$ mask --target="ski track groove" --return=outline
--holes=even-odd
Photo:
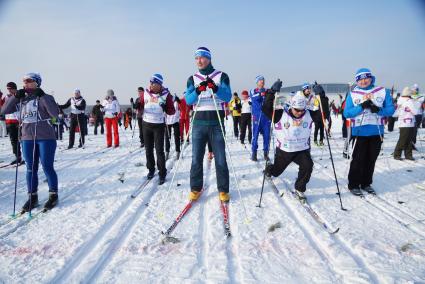
[[[125,159],[132,153],[127,154],[122,156],[118,159],[114,160],[113,164],[109,163],[105,165],[96,171],[96,175],[93,178],[84,180],[73,186],[65,192],[65,194],[61,197],[59,202],[62,203],[71,196],[76,193],[84,187],[81,187],[82,184],[86,185],[94,183],[98,179],[108,172],[112,170],[116,170],[117,163],[119,165],[129,162]],[[16,220],[21,221],[17,225],[4,233],[0,234],[0,240],[5,238],[19,229],[23,227],[31,221],[31,219],[27,219],[23,220],[24,216],[22,216]],[[7,222],[0,225],[0,230],[6,226],[11,223]],[[47,201],[47,199],[40,202],[42,204]],[[32,215],[36,214],[43,209],[41,209],[36,212]],[[42,214],[44,213],[39,213]]]
[[[302,223],[300,217],[296,216],[301,213],[296,213],[294,209],[290,204],[286,202],[273,190],[272,190],[279,202],[285,209],[288,213],[288,216],[293,219],[311,245],[316,251],[331,273],[332,271],[334,275],[338,275],[338,279],[344,279],[344,275],[343,271],[340,272],[337,270],[338,264],[333,258],[330,254],[326,253],[326,244],[323,244],[319,237],[312,233],[311,228],[307,228],[307,225]],[[326,231],[326,234],[342,248],[347,255],[353,259],[358,267],[360,269],[365,273],[373,283],[379,283],[377,274],[369,269],[361,257],[356,254],[353,250],[340,240],[340,238],[336,235],[329,235]],[[288,186],[288,182],[284,179],[278,176],[277,179],[282,181],[286,186],[286,192],[285,196],[291,195],[290,194]],[[310,227],[314,226],[306,219],[312,218],[309,214],[308,217],[303,216],[305,223]],[[260,163],[256,163],[257,168],[261,168]],[[320,226],[320,230],[324,231],[323,230]],[[246,147],[245,149],[249,151]],[[299,201],[293,200],[297,202]],[[326,222],[328,221],[324,219]],[[323,218],[322,216],[319,217]]]
[[[146,205],[157,192],[158,185],[153,183],[158,181],[158,175],[155,176],[138,195],[135,199],[130,197],[117,209],[118,214],[115,214],[112,219],[102,225],[102,226],[89,241],[82,245],[78,252],[73,256],[68,265],[62,268],[61,272],[55,276],[51,283],[66,283],[68,278],[72,276],[78,268],[96,249],[99,245],[106,246],[101,255],[96,257],[99,259],[92,267],[85,277],[78,282],[83,283],[94,283],[101,275],[104,270],[108,265],[107,261],[113,259],[114,255],[119,251],[122,245],[132,233],[135,227],[148,206]],[[107,241],[104,245],[102,242],[109,233],[113,231],[116,226],[120,226],[117,234],[113,237],[112,241]],[[132,206],[142,193],[148,191],[148,193],[140,204]],[[166,168],[172,170],[175,160],[170,158],[168,161],[173,163]],[[129,213],[131,207],[135,207],[133,212]],[[129,217],[124,219],[127,214]],[[119,221],[125,219],[121,222]]]
[[[425,237],[425,225],[419,220],[407,213],[403,210],[393,205],[385,199],[378,196],[370,196],[366,193],[362,199],[362,200],[368,204],[386,215],[414,234],[421,237]],[[316,163],[320,165],[320,171],[332,179],[334,176],[325,171],[324,166],[320,163]],[[394,210],[399,212],[401,214],[406,216],[404,217],[411,220],[407,221],[401,217],[397,216],[397,213],[394,212]],[[410,225],[416,225],[421,227],[423,229],[416,229]],[[338,177],[340,182],[341,180],[346,181],[345,178]],[[347,188],[344,185],[343,188]],[[379,206],[378,203],[382,203]]]

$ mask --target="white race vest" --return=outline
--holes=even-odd
[[[399,127],[414,127],[415,125],[415,102],[412,98],[408,97],[400,97],[397,104],[398,124]]]
[[[71,113],[75,114],[79,114],[84,113],[84,110],[80,110],[76,108],[76,106],[80,106],[80,105],[82,102],[83,98],[81,96],[78,100],[74,97],[72,97],[71,100]]]
[[[306,109],[308,110],[315,111],[319,110],[319,106],[315,106],[315,96],[312,94],[310,94],[308,98],[306,96]]]
[[[385,100],[386,92],[385,87],[376,87],[370,90],[365,91],[360,89],[357,87],[351,92],[351,96],[354,106],[357,106],[361,104],[369,98],[377,107],[382,107]],[[376,113],[372,113],[369,109],[364,109],[360,114],[355,117],[351,119],[351,126],[356,127],[364,125],[384,125],[384,118],[380,116]]]
[[[35,123],[46,120],[50,120],[48,119],[41,119],[41,117],[38,111],[37,110],[37,106],[38,102],[35,98],[31,100],[26,102],[23,102],[22,106],[22,110],[21,117],[22,123],[26,124],[31,123]],[[37,117],[37,113],[38,115],[38,120]]]
[[[307,110],[302,117],[298,118],[293,118],[288,112],[291,110],[284,110],[282,117],[279,122],[275,124],[275,140],[277,147],[286,152],[296,152],[306,150],[310,148],[310,138],[312,122],[312,119],[309,112]]]
[[[150,91],[149,90],[145,90],[144,97],[144,104],[143,121],[150,123],[160,124],[165,122],[165,117],[164,112],[161,106],[159,105],[162,103],[166,103],[166,99],[168,94],[168,90],[164,89],[161,93],[162,94],[156,94],[150,93]]]
[[[242,107],[242,113],[251,113],[251,105],[249,104],[249,100],[243,100],[241,101]]]
[[[215,111],[216,109],[221,110],[223,109],[222,106],[223,101],[211,91],[207,89],[207,90],[201,93],[198,98],[199,102],[198,107],[193,110],[199,111]],[[222,72],[216,70],[208,76],[210,78],[214,81],[217,86],[220,86]],[[198,72],[193,77],[195,89],[199,86],[201,82],[205,81],[208,78],[205,76]],[[213,95],[215,96],[215,100],[217,105],[214,105]]]
[[[180,114],[179,108],[178,107],[178,103],[176,102],[174,102],[175,112],[175,114],[171,115],[166,114],[166,124],[168,125],[172,125],[179,122]]]

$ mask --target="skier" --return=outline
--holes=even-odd
[[[103,111],[104,113],[103,107],[100,103],[100,100],[96,100],[96,104],[93,108],[92,111],[92,116],[94,119],[94,135],[97,135],[98,132],[97,129],[100,124],[101,129],[100,130],[101,135],[105,134],[104,133],[104,122]]]
[[[234,92],[232,100],[229,103],[229,108],[232,114],[233,121],[234,135],[236,138],[237,140],[239,137],[239,132],[241,116],[241,107],[242,109],[241,101],[236,92]]]
[[[72,149],[75,141],[75,136],[76,128],[79,128],[80,135],[79,144],[79,148],[83,147],[85,140],[84,135],[85,137],[85,129],[86,119],[84,114],[86,106],[86,100],[82,97],[79,89],[74,90],[74,96],[68,100],[65,104],[58,106],[62,110],[71,107],[71,112],[70,116],[71,120],[70,123],[69,138],[69,142],[68,149]]]
[[[157,165],[159,173],[159,185],[162,185],[165,181],[167,171],[164,151],[165,123],[165,114],[172,115],[176,112],[173,103],[173,98],[168,89],[163,86],[163,78],[161,74],[155,74],[151,77],[149,89],[145,89],[144,95],[141,100],[143,110],[143,135],[145,143],[146,161],[146,165],[149,171],[147,178],[151,180],[154,176],[155,170],[155,166],[154,147],[156,153],[157,161]]]
[[[114,146],[115,148],[119,147],[119,143],[118,120],[118,116],[120,112],[120,106],[116,98],[112,89],[109,89],[105,98],[102,104],[104,115],[106,127],[106,136],[107,148],[112,147],[112,129],[114,133],[113,135],[114,137]]]
[[[369,69],[363,68],[357,71],[355,77],[357,85],[348,95],[344,112],[345,117],[351,119],[351,136],[355,139],[354,145],[348,178],[348,188],[353,195],[362,196],[362,190],[372,194],[375,192],[372,186],[375,163],[380,151],[383,139],[384,129],[383,122],[385,117],[391,116],[394,112],[394,108],[390,92],[383,87],[375,86],[375,78]]]
[[[252,103],[252,116],[253,130],[252,151],[251,158],[253,161],[257,161],[258,137],[261,132],[263,137],[263,141],[264,159],[267,160],[269,159],[268,155],[269,151],[270,131],[270,120],[263,114],[262,109],[263,102],[266,94],[266,90],[264,87],[265,83],[265,79],[262,75],[258,75],[255,80],[257,85],[257,88],[251,90],[249,95]]]
[[[187,105],[185,97],[185,91],[183,94],[182,100],[181,98],[179,106],[180,118],[180,132],[181,144],[183,144],[185,136],[186,137],[187,135],[187,137],[186,141],[189,142],[188,132],[189,132],[191,108],[192,107]]]
[[[124,127],[125,131],[129,126],[131,130],[133,129],[132,126],[132,119],[133,115],[132,110],[131,108],[127,108],[127,109],[124,115]]]
[[[190,200],[197,200],[202,192],[203,182],[203,163],[206,143],[210,142],[215,159],[217,185],[219,193],[219,198],[221,202],[227,203],[230,199],[229,190],[229,173],[226,159],[225,142],[221,128],[220,121],[223,127],[225,114],[222,106],[222,102],[229,102],[232,96],[228,74],[215,70],[211,62],[211,54],[208,48],[204,47],[199,47],[195,52],[195,60],[199,71],[188,78],[186,94],[185,98],[188,105],[194,105],[196,108],[196,113],[193,121],[192,132],[192,161],[190,173],[190,181],[191,191],[189,197]],[[217,112],[219,113],[219,118]]]
[[[412,92],[409,87],[405,87],[402,92],[402,94],[397,103],[397,108],[394,114],[395,117],[398,117],[398,125],[400,129],[398,142],[394,151],[394,159],[401,160],[401,155],[404,150],[405,159],[410,160],[414,160],[412,152],[413,150],[413,138],[415,133],[415,129],[416,121],[415,122],[417,108],[416,108],[414,99],[412,99]]]
[[[251,107],[252,103],[250,100],[248,91],[244,90],[241,94],[242,99],[241,104],[241,134],[240,136],[241,144],[245,144],[245,140],[247,128],[248,128],[248,138],[249,144],[251,144],[252,138],[251,111]]]
[[[307,102],[303,93],[299,90],[291,100],[291,107],[288,109],[279,109],[277,105],[275,111],[273,105],[276,91],[280,90],[281,82],[278,80],[268,92],[262,109],[265,115],[270,119],[272,119],[274,110],[274,119],[275,126],[274,130],[276,149],[274,163],[270,164],[266,167],[266,175],[270,177],[273,176],[277,177],[282,174],[289,164],[293,162],[299,166],[299,170],[297,179],[295,183],[295,193],[300,201],[306,200],[304,193],[306,190],[306,186],[310,179],[313,168],[313,162],[310,153],[310,138],[312,125],[313,121],[309,111],[306,110]]]
[[[324,131],[326,121],[328,121],[327,133],[330,137],[330,131],[332,123],[330,112],[329,104],[329,100],[325,93],[325,92],[322,86],[316,83],[313,88],[315,95],[315,100],[314,104],[318,106],[318,111],[314,112],[314,120],[320,122],[318,124],[320,132],[320,141],[317,145],[317,132],[315,127],[315,133],[314,140],[316,145],[320,146],[324,145],[323,141]]]
[[[20,110],[22,122],[22,129],[21,133],[22,149],[27,168],[26,177],[29,197],[22,209],[22,213],[29,211],[39,205],[38,200],[38,166],[40,160],[47,179],[49,190],[49,198],[44,205],[45,210],[51,210],[58,203],[58,180],[57,175],[54,169],[54,158],[57,144],[54,130],[51,123],[51,118],[58,118],[59,110],[53,96],[47,94],[40,88],[42,80],[40,75],[35,73],[28,73],[23,78],[24,88],[17,91],[14,98],[9,99],[2,109],[0,114],[10,114]],[[18,109],[22,101],[22,110]]]
[[[16,159],[10,163],[15,165],[16,163],[21,164],[25,162],[22,160],[21,149],[18,134],[19,123],[18,119],[19,113],[17,110],[17,112],[5,115],[5,119],[6,125],[9,135],[13,153]],[[17,85],[13,82],[9,82],[7,85],[8,94],[4,98],[4,103],[15,96],[17,92]]]
[[[424,109],[425,109],[425,98],[423,95],[419,94],[419,88],[417,84],[414,84],[411,89],[412,93],[412,97],[415,101],[415,120],[416,120],[414,129],[413,140],[413,150],[417,150],[415,145],[417,140],[418,127],[419,129],[420,127],[422,122]]]
[[[166,146],[166,155],[165,159],[168,160],[169,156],[170,148],[171,133],[173,130],[175,144],[176,158],[178,160],[180,156],[180,127],[179,123],[180,113],[179,109],[180,99],[176,96],[178,95],[174,95],[173,99],[174,101],[174,105],[175,113],[172,115],[166,115],[166,132],[165,134],[166,138],[165,142]]]
[[[135,102],[132,97],[130,100],[130,104],[131,103],[134,109],[136,109],[136,116],[138,121],[139,131],[140,148],[143,148],[145,144],[144,142],[143,131],[143,104],[140,102],[143,100],[144,92],[144,88],[142,87],[138,87],[138,97]]]

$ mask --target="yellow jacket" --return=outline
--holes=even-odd
[[[232,116],[241,116],[241,101],[239,97],[234,98],[230,101],[229,106],[229,107],[232,112]],[[237,108],[237,105],[239,105],[239,108]]]

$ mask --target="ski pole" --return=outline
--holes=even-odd
[[[20,127],[21,129],[22,105],[22,98],[20,99],[19,108],[18,127],[18,142],[16,146],[16,154],[18,155],[19,151],[20,144],[21,140],[21,134]],[[13,219],[16,215],[16,207],[17,189],[18,169],[19,164],[18,163],[18,156],[16,162],[17,160],[15,171],[15,180],[14,195],[13,210],[12,217]],[[22,153],[21,155],[21,161],[22,159]]]
[[[175,177],[179,169],[180,164],[184,157],[184,153],[186,146],[188,142],[189,136],[192,131],[193,125],[193,121],[196,115],[200,101],[201,98],[198,94],[198,99],[196,105],[195,104],[195,109],[189,125],[189,130],[187,133],[186,138],[183,144],[181,151],[181,155],[177,162],[177,164],[175,168],[173,166],[173,175],[170,183],[167,189],[167,193],[165,198],[163,200],[159,207],[160,211],[159,217],[163,217],[162,211],[162,207],[164,203],[165,200],[167,200],[171,191]]]
[[[270,138],[268,142],[270,147],[270,139],[272,139],[272,133],[274,126],[275,109],[276,107],[277,95],[276,93],[273,102],[273,106],[272,119],[270,125]],[[269,160],[266,160],[265,167],[263,174],[262,186],[261,188],[259,204],[258,203],[257,207],[261,208],[262,197],[265,183],[266,173],[267,167],[269,164]]]
[[[211,97],[213,98],[214,104],[218,118],[222,134],[229,157],[230,162],[235,182],[243,207],[247,223],[249,221],[244,201],[242,197],[240,189],[239,184],[236,177],[236,173],[234,169],[233,162],[228,144],[227,142],[226,135],[223,128],[222,120],[219,113],[217,106],[215,95],[210,88],[208,88],[210,92]]]
[[[32,198],[34,187],[33,189],[34,177],[34,166],[36,162],[35,159],[36,146],[37,128],[38,123],[39,119],[39,103],[40,97],[37,96],[36,99],[36,119],[34,132],[33,139],[33,147],[32,160],[32,164],[31,169],[32,167],[31,176],[30,190],[29,199],[29,207],[28,216],[30,220],[32,217],[31,210],[32,212]]]
[[[348,210],[343,207],[338,181],[336,172],[333,158],[331,148],[329,141],[329,137],[327,128],[325,123],[323,109],[320,97],[320,95],[319,94],[318,98],[320,106],[320,110],[322,115],[322,118],[325,129],[326,140],[327,140],[330,157],[331,161],[337,189],[341,208],[341,210],[346,211]]]

